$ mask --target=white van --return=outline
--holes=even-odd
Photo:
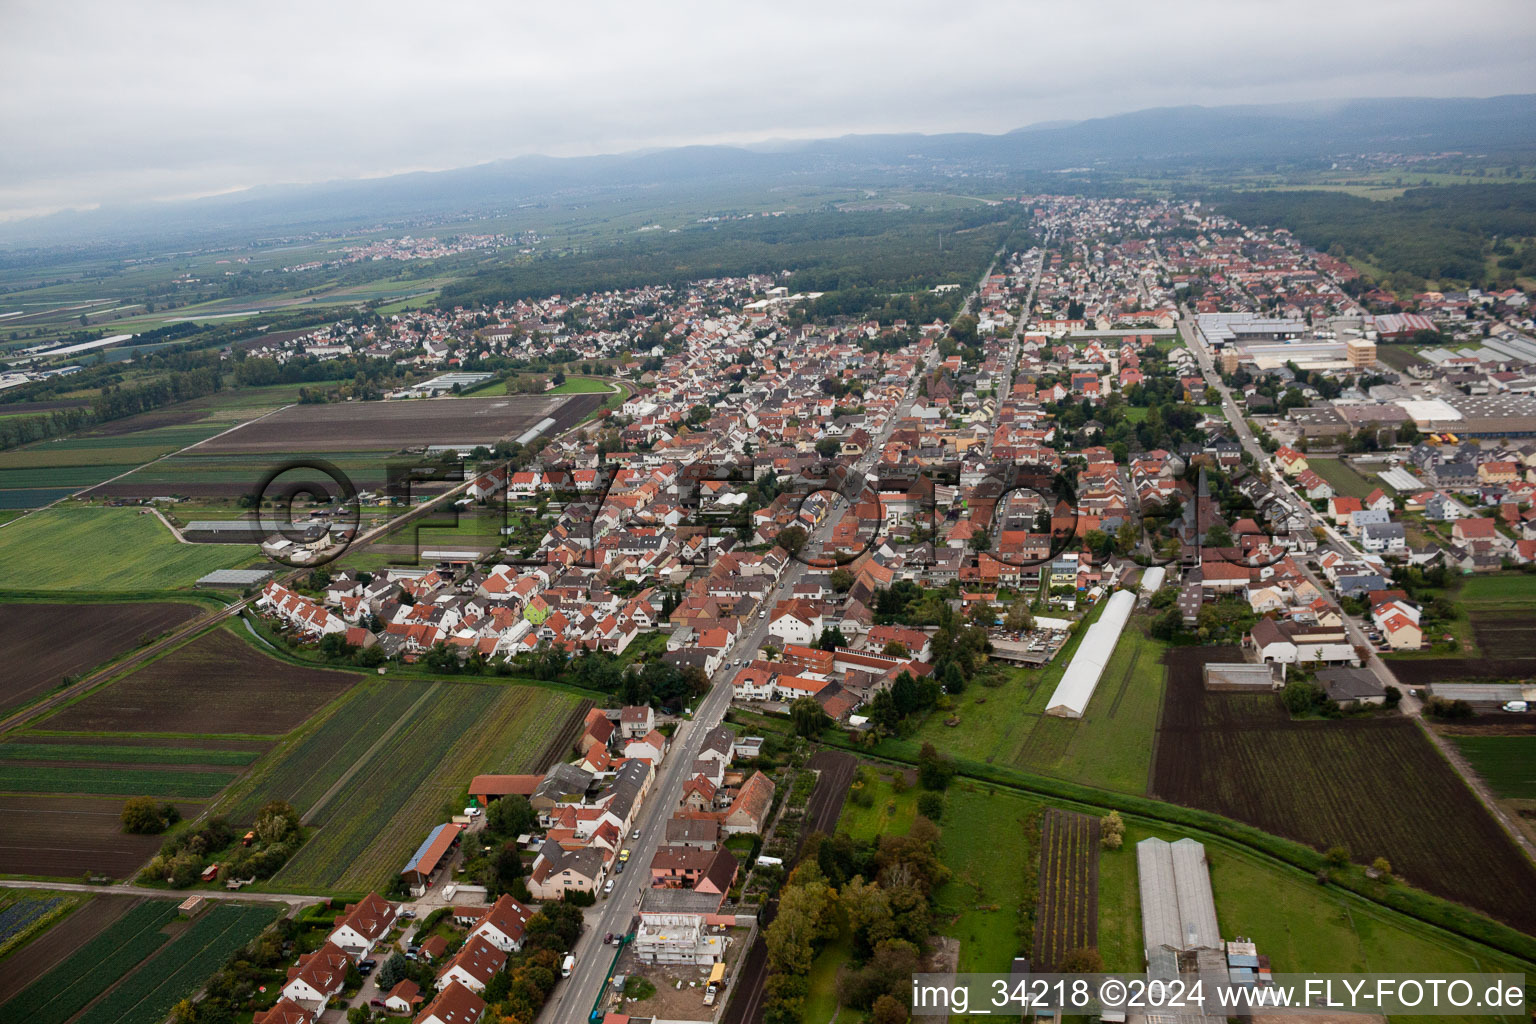
[[[570,977],[576,961],[574,955],[567,953],[564,958],[561,967],[561,977],[566,979]]]
[[[1514,700],[1506,703],[1501,707],[1504,712],[1524,713],[1529,710],[1529,702],[1522,700]]]

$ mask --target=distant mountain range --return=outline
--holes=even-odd
[[[1405,98],[1256,106],[1158,108],[1085,121],[1036,124],[998,135],[972,133],[868,135],[744,146],[693,146],[636,153],[576,158],[522,157],[453,170],[304,185],[267,186],[204,199],[67,212],[0,225],[0,242],[16,245],[122,242],[155,236],[188,238],[301,230],[470,211],[489,211],[586,191],[642,188],[675,192],[711,185],[769,186],[786,181],[872,186],[933,181],[965,174],[1028,180],[1042,173],[1080,167],[1119,173],[1141,169],[1215,168],[1324,159],[1343,154],[1467,151],[1504,155],[1536,150],[1536,94],[1478,99]]]

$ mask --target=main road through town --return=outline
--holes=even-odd
[[[586,1021],[604,990],[615,951],[605,938],[631,932],[636,924],[641,893],[650,880],[648,866],[664,838],[665,824],[681,803],[683,787],[707,733],[722,722],[730,702],[737,663],[751,659],[768,640],[768,615],[760,614],[748,620],[721,668],[716,672],[709,692],[677,731],[652,788],[646,796],[636,826],[640,838],[628,840],[630,856],[626,873],[613,875],[614,890],[586,914],[584,931],[572,952],[577,959],[570,978],[559,984],[539,1016],[540,1024],[577,1024]],[[909,414],[917,392],[909,379],[907,395],[887,419],[878,435],[853,467],[866,475],[878,460],[883,446],[900,420]],[[810,567],[804,561],[792,558],[773,590],[766,595],[760,608],[769,612],[778,600],[789,597]],[[849,503],[838,495],[824,521],[810,533],[804,549],[810,551],[837,526]],[[923,372],[932,369],[937,351],[920,367]],[[980,278],[978,290],[990,274],[995,261]]]

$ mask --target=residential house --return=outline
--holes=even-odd
[[[435,981],[436,987],[440,990],[453,983],[461,984],[476,993],[481,993],[493,977],[500,971],[507,961],[507,953],[490,942],[484,936],[471,935],[458,952],[439,971]]]
[[[413,1024],[478,1024],[486,1008],[486,1003],[478,994],[461,984],[455,982],[447,985],[438,994],[414,1019]]]
[[[331,999],[339,994],[344,987],[347,972],[352,965],[352,960],[344,949],[327,942],[314,952],[300,955],[296,966],[289,968],[286,981],[282,989],[282,996],[302,1006],[323,1011]]]
[[[376,893],[370,893],[357,904],[346,906],[343,915],[338,918],[328,941],[344,950],[355,958],[360,959],[373,950],[388,933],[396,921],[397,908]]]

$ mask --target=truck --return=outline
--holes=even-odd
[[[717,962],[713,966],[706,985],[703,1002],[706,1007],[713,1005],[724,983],[724,976],[725,966],[723,962]]]
[[[561,978],[570,978],[575,965],[576,960],[573,954],[567,953],[564,957],[561,966]]]

